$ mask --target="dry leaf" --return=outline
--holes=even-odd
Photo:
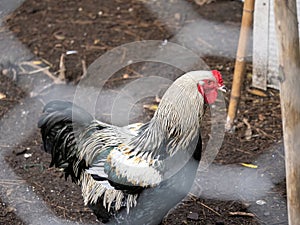
[[[100,39],[95,39],[94,42],[95,45],[100,43]]]
[[[241,163],[239,164],[242,165],[242,166],[255,169],[259,167],[258,166],[253,164]]]
[[[0,99],[5,99],[6,97],[6,95],[0,92]]]
[[[31,62],[35,65],[39,65],[43,63],[43,62],[39,60],[36,60]]]
[[[156,111],[158,107],[158,105],[143,105],[144,108],[152,111]]]
[[[252,79],[253,75],[252,73],[247,73],[247,77],[249,80]]]
[[[63,34],[62,32],[58,31],[53,34],[53,36],[58,40],[64,40],[66,38]]]

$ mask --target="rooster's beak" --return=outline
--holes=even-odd
[[[228,91],[228,90],[225,85],[221,86],[217,89],[225,93]]]

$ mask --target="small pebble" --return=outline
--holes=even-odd
[[[199,218],[199,214],[197,213],[191,213],[187,215],[187,218],[193,220],[198,220]]]
[[[32,153],[25,153],[24,156],[24,158],[28,158],[32,156]]]
[[[175,13],[174,16],[176,20],[180,20],[181,16],[181,14],[179,13]]]
[[[257,199],[256,204],[261,205],[262,205],[266,204],[266,201],[262,200],[258,200]]]
[[[9,71],[8,69],[3,69],[2,72],[3,75],[8,75]]]
[[[70,51],[66,51],[66,55],[77,54],[79,52],[75,50],[68,50]]]

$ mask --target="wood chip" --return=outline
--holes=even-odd
[[[254,95],[262,97],[267,97],[267,94],[264,92],[260,90],[256,89],[248,89],[247,92]]]
[[[267,118],[262,114],[260,114],[259,113],[258,118],[260,121],[263,121]]]
[[[246,140],[250,140],[252,137],[252,129],[250,124],[246,118],[244,118],[243,121],[247,127],[246,131],[245,132],[245,138]]]
[[[13,207],[10,207],[10,206],[6,208],[7,212],[13,212],[17,210]]]

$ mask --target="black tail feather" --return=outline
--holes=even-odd
[[[76,175],[73,170],[73,165],[77,159],[76,160],[77,147],[76,138],[81,131],[85,128],[92,122],[93,118],[90,114],[83,109],[70,102],[65,101],[55,100],[47,104],[44,108],[43,113],[38,122],[38,126],[41,130],[42,137],[44,146],[44,150],[52,155],[52,160],[50,166],[54,166],[65,169],[66,176],[70,175],[75,182],[80,176],[81,170],[84,169],[85,162],[80,163],[82,166]]]

